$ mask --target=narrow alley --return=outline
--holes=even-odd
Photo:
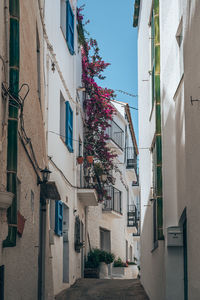
[[[107,279],[103,280],[95,279],[81,279],[76,282],[71,288],[64,291],[57,296],[55,300],[98,300],[114,300],[112,299],[119,300],[147,300],[149,299],[146,294],[142,286],[138,280],[127,280],[115,279],[111,280]]]

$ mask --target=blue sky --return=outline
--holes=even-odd
[[[85,19],[91,20],[89,24],[87,24],[86,29],[90,34],[91,37],[97,40],[100,50],[100,54],[105,62],[112,63],[103,74],[107,77],[101,82],[101,86],[111,88],[115,90],[121,90],[131,94],[137,95],[137,29],[133,28],[134,0],[127,0],[123,1],[119,0],[78,0],[78,7],[85,3],[84,13]],[[123,101],[129,103],[130,106],[137,107],[137,98],[131,97],[119,92],[115,92],[117,95],[117,100]],[[131,109],[132,117],[137,139],[138,141],[138,115],[136,110]]]

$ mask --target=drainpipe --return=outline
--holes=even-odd
[[[46,249],[46,216],[47,206],[46,199],[41,196],[43,195],[40,195],[40,215],[39,234],[39,247],[38,266],[38,300],[45,300],[45,267]],[[41,183],[44,184],[46,183]]]
[[[17,224],[17,189],[16,185],[17,179],[17,164],[18,132],[18,108],[16,105],[16,101],[14,104],[9,98],[8,111],[8,122],[7,145],[7,191],[14,193],[14,198],[11,207],[7,210],[8,228],[8,234],[7,238],[3,242],[3,247],[12,247],[16,246]],[[19,83],[19,70],[20,50],[19,27],[19,10],[20,12],[19,0],[11,1],[10,2],[9,10],[10,16],[9,45],[9,85],[11,93],[14,97],[18,97]]]

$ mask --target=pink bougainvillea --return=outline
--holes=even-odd
[[[111,102],[114,96],[114,91],[107,88],[103,88],[97,84],[96,79],[102,79],[106,78],[101,74],[110,64],[105,62],[99,54],[99,48],[96,40],[91,38],[89,40],[84,37],[83,20],[84,18],[82,14],[83,7],[77,9],[77,13],[79,40],[81,44],[82,62],[82,82],[86,90],[85,109],[86,114],[85,131],[85,155],[93,155],[95,160],[101,163],[105,173],[108,173],[113,167],[113,158],[117,156],[107,146],[107,140],[109,139],[108,130],[111,121],[115,112],[115,110]]]

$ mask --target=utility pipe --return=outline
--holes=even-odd
[[[14,198],[11,207],[7,210],[8,226],[8,234],[6,240],[3,241],[3,247],[12,247],[16,246],[17,224],[17,170],[18,136],[18,107],[12,105],[12,101],[13,100],[9,99],[8,112],[8,127],[7,142],[8,140],[7,149],[7,191],[14,193]],[[9,86],[12,96],[18,97],[19,85],[19,75],[20,53],[19,25],[20,22],[19,17],[20,9],[19,0],[11,1],[10,2],[9,10],[10,16],[9,47]]]

